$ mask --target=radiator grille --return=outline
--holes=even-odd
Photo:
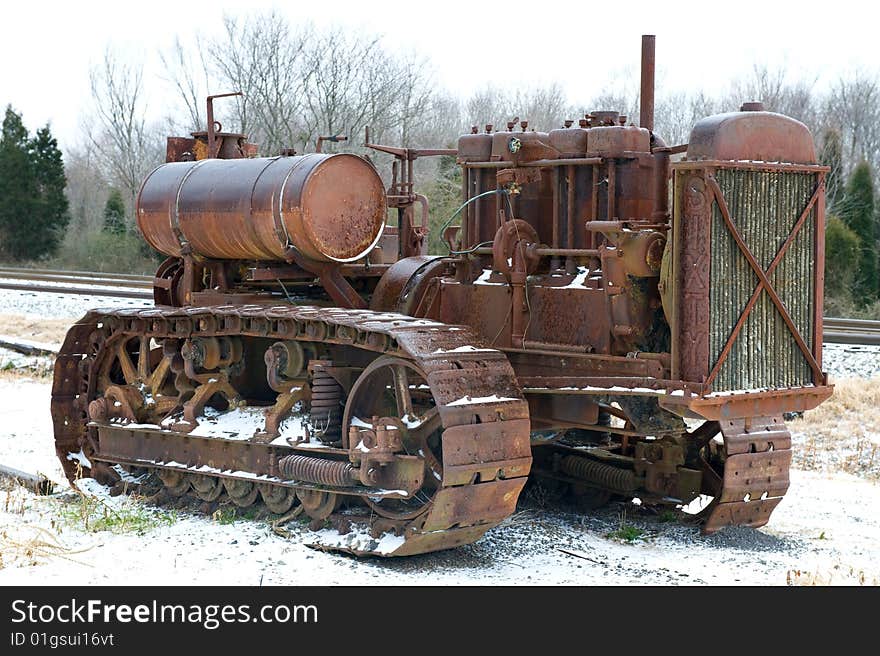
[[[734,223],[759,264],[766,270],[785,241],[815,190],[818,178],[815,173],[719,169],[715,174]],[[767,292],[763,290],[713,383],[713,390],[720,391],[801,386],[812,383],[812,370]],[[709,354],[711,369],[715,364],[759,281],[728,229],[718,205],[713,203],[711,234]],[[782,260],[769,279],[809,349],[813,349],[816,208],[814,207]]]

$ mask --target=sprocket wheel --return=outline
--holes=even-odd
[[[343,419],[343,437],[347,440],[349,427],[372,427],[373,418],[391,418],[401,432],[402,447],[405,454],[422,456],[425,469],[423,486],[416,493],[405,499],[366,499],[367,504],[378,514],[389,519],[408,520],[419,516],[430,507],[436,494],[441,489],[443,476],[442,441],[443,425],[424,371],[412,362],[388,356],[382,356],[369,365],[355,382],[349,394]]]

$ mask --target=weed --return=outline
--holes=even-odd
[[[786,571],[786,583],[790,586],[817,586],[840,585],[877,586],[880,582],[876,577],[850,566],[842,566],[838,564],[829,569],[812,571],[794,569]]]
[[[236,518],[238,509],[234,507],[219,507],[212,515],[212,519],[222,525],[228,525],[233,524]]]
[[[625,511],[620,514],[620,523],[617,529],[606,534],[606,538],[619,540],[630,544],[640,539],[644,539],[642,531],[637,527],[626,522],[626,515]]]
[[[141,535],[152,529],[173,524],[177,519],[176,513],[147,507],[140,504],[136,498],[129,498],[118,507],[114,508],[98,497],[80,493],[75,500],[64,505],[59,511],[60,519],[66,524],[82,528],[86,532],[134,533]]]
[[[662,511],[659,516],[659,521],[665,523],[674,522],[679,518],[675,511],[667,509]]]

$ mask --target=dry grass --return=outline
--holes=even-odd
[[[822,571],[790,570],[786,573],[786,583],[790,586],[828,586],[833,585],[862,586],[866,585],[875,586],[880,585],[880,579],[855,568],[836,565],[831,569]]]
[[[0,314],[0,335],[5,335],[47,344],[61,344],[71,324],[70,320],[52,319],[28,318],[22,315]],[[17,367],[0,359],[0,380],[20,380],[30,378],[46,379],[52,376],[53,362],[52,357],[33,357],[28,359],[32,364]]]
[[[63,319],[52,319],[28,318],[23,315],[0,314],[0,334],[27,339],[32,341],[53,344],[60,344],[71,325],[72,321]]]
[[[833,396],[814,410],[806,412],[802,418],[788,422],[794,441],[793,465],[799,468],[821,471],[841,471],[875,480],[880,478],[880,378],[866,379],[855,378],[833,381],[835,388]]]
[[[21,366],[13,366],[11,362],[4,362],[0,359],[0,381],[16,381],[20,382],[28,380],[35,380],[45,381],[53,376],[54,366],[54,359],[48,358],[34,358],[32,364]]]
[[[13,522],[0,530],[0,569],[9,566],[36,566],[58,557],[78,562],[70,556],[86,550],[72,550],[61,543],[53,532],[45,528],[28,524],[24,514],[31,509],[31,501],[35,498],[29,492],[8,479],[1,479],[0,484],[0,494],[2,494],[2,511],[9,515],[20,515]],[[54,520],[49,524],[54,531],[61,532]]]
[[[49,530],[34,526],[21,526],[11,533],[11,529],[6,529],[0,532],[0,569],[7,566],[16,565],[36,566],[56,558],[61,558],[83,564],[71,556],[87,551],[91,547],[75,550],[69,548],[62,544]]]

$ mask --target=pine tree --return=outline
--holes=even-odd
[[[54,252],[58,247],[69,219],[68,202],[64,192],[66,182],[61,154],[48,126],[38,130],[34,138],[30,138],[20,116],[9,105],[6,110],[0,135],[0,255],[13,260],[34,259]]]
[[[840,216],[849,228],[858,236],[860,243],[857,271],[853,285],[853,297],[856,302],[863,305],[872,302],[877,298],[880,285],[878,278],[878,262],[875,238],[874,211],[874,194],[871,167],[866,161],[862,161],[854,170],[846,186],[844,198],[840,205]]]
[[[449,250],[448,246],[443,240],[441,229],[445,223],[461,204],[461,168],[456,165],[455,158],[450,156],[443,156],[439,158],[435,176],[424,188],[424,192],[429,201],[429,208],[430,212],[429,225],[428,254],[447,254]],[[462,224],[460,215],[452,224],[456,225]]]
[[[14,111],[11,106],[7,106],[0,134],[0,255],[15,260],[27,258],[27,244],[30,238],[30,220],[38,211],[38,196],[37,181],[33,169],[33,162],[29,152],[28,133],[22,122],[21,116]]]
[[[104,220],[103,227],[103,231],[109,233],[118,235],[126,233],[125,217],[126,213],[126,209],[121,192],[116,188],[112,188],[106,202],[103,214]]]
[[[826,296],[848,301],[852,298],[853,286],[857,271],[860,251],[860,239],[838,216],[828,215],[825,232],[825,292]]]
[[[820,164],[830,167],[830,171],[826,176],[826,201],[829,212],[836,211],[838,203],[843,199],[843,180],[842,147],[840,132],[835,128],[830,128],[824,131],[822,147],[819,156]]]
[[[38,130],[30,144],[30,151],[38,189],[38,210],[33,219],[33,234],[37,237],[31,240],[28,249],[30,258],[55,253],[64,235],[64,229],[70,220],[68,199],[65,194],[66,180],[62,155],[48,125]]]

